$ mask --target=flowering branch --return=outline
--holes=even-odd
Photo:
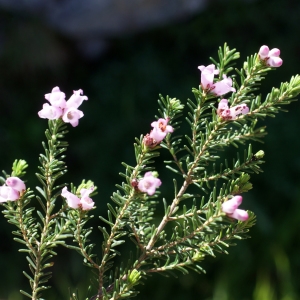
[[[118,185],[111,198],[115,206],[108,202],[108,217],[99,216],[100,221],[106,224],[98,227],[103,237],[101,254],[97,252],[89,238],[94,229],[86,226],[96,205],[92,198],[97,189],[93,182],[84,180],[77,188],[72,184],[56,183],[66,171],[63,155],[68,145],[63,139],[67,132],[67,123],[76,128],[84,114],[78,108],[87,98],[79,88],[69,99],[65,101],[65,94],[57,87],[44,96],[47,101],[38,113],[39,117],[49,120],[46,132],[47,143],[43,143],[45,153],[40,155],[40,166],[37,176],[41,184],[37,189],[41,196],[35,196],[20,178],[25,175],[26,161],[14,161],[12,173],[1,178],[0,201],[6,209],[2,211],[10,223],[17,227],[15,240],[23,245],[21,252],[26,252],[31,274],[24,272],[29,281],[31,293],[20,291],[33,300],[41,299],[43,291],[49,287],[44,285],[51,276],[52,257],[56,255],[55,248],[61,245],[77,252],[83,257],[84,264],[94,271],[97,284],[91,288],[94,295],[89,300],[112,300],[129,298],[137,295],[136,286],[151,273],[180,271],[185,275],[190,269],[199,272],[204,272],[201,264],[206,256],[215,256],[216,252],[228,254],[228,247],[234,245],[233,240],[247,238],[248,231],[255,223],[256,218],[253,212],[242,209],[243,194],[252,188],[249,174],[261,172],[264,154],[262,150],[253,154],[251,142],[261,141],[266,134],[265,127],[256,127],[259,119],[274,115],[282,110],[281,106],[293,102],[300,92],[300,76],[296,75],[278,88],[273,88],[264,101],[257,92],[260,84],[269,71],[281,66],[280,51],[276,48],[270,50],[267,46],[262,46],[257,53],[249,57],[240,70],[232,68],[240,54],[226,45],[218,51],[219,61],[212,60],[213,64],[198,67],[201,72],[199,88],[192,88],[194,99],[188,99],[184,106],[179,99],[159,96],[159,116],[149,124],[150,131],[135,141],[134,148],[136,162],[134,166],[124,163],[125,171],[120,174],[124,179],[124,183]],[[155,167],[155,160],[164,149],[169,152],[170,160],[165,161],[166,167],[175,174],[173,199],[161,198],[164,205],[164,215],[158,223],[153,219],[161,197],[159,190],[166,180],[159,177]],[[243,145],[243,160],[238,151],[232,164],[228,163],[228,154],[224,160],[220,153],[232,146],[238,148]],[[185,119],[190,127],[190,131],[182,133],[181,123],[185,105],[188,110]],[[34,197],[38,200],[42,210],[35,210]],[[120,255],[122,262],[120,266],[114,259]],[[77,295],[72,293],[70,299],[79,300]],[[238,76],[228,76],[235,70]],[[125,243],[129,253],[124,250]]]

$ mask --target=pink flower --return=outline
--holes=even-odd
[[[213,84],[214,75],[215,75],[219,74],[219,70],[216,70],[214,64],[211,64],[206,67],[202,65],[197,68],[201,71],[201,84],[203,89],[207,90],[212,88]]]
[[[235,120],[238,116],[242,114],[244,115],[248,113],[249,111],[249,109],[247,105],[245,104],[239,104],[241,105],[237,105],[230,108],[230,114],[232,118],[232,120]]]
[[[261,47],[258,54],[259,54],[259,55],[261,59],[266,59],[264,58],[268,57],[269,51],[269,47],[265,45],[261,46]]]
[[[11,187],[3,185],[3,186],[0,187],[0,202],[14,201],[19,199],[20,197],[20,192],[15,189]]]
[[[241,209],[237,209],[230,215],[229,216],[229,217],[242,221],[246,221],[249,217],[247,211]]]
[[[222,99],[219,103],[217,111],[217,115],[222,119],[225,120],[236,120],[239,115],[244,114],[244,115],[248,113],[249,111],[249,109],[247,105],[246,104],[242,104],[234,106],[230,108],[229,108],[227,99]]]
[[[79,208],[80,200],[77,196],[67,190],[67,187],[63,187],[61,195],[65,198],[66,198],[68,206],[74,209],[75,209]]]
[[[17,177],[10,177],[6,179],[6,185],[1,186],[0,189],[0,202],[14,201],[19,199],[20,197],[20,193],[21,193],[26,190],[26,187],[23,181]]]
[[[43,103],[43,108],[42,110],[38,112],[39,117],[42,118],[51,120],[58,119],[62,116],[62,109],[58,107],[51,106],[47,103],[45,103],[44,105]]]
[[[65,123],[69,123],[74,127],[76,127],[78,125],[79,121],[80,118],[84,116],[83,112],[74,107],[70,107],[65,110],[62,118]]]
[[[212,89],[212,93],[218,96],[225,94],[231,91],[234,92],[236,91],[235,88],[232,87],[232,79],[227,77],[226,75],[223,75],[223,80],[220,81],[215,83],[214,85],[214,89]]]
[[[161,180],[155,177],[154,177],[151,171],[145,173],[143,178],[138,182],[138,189],[142,192],[144,192],[151,196],[152,195],[155,193],[156,188],[158,188],[161,184]]]
[[[279,57],[280,53],[280,51],[278,48],[274,48],[271,50],[269,50],[269,47],[265,45],[262,45],[258,53],[261,60],[265,61],[266,64],[271,67],[279,67],[281,66],[283,62],[281,58]]]
[[[201,84],[202,88],[208,92],[210,92],[218,96],[225,94],[231,91],[235,92],[235,90],[232,86],[232,80],[225,75],[223,75],[223,80],[214,83],[214,75],[219,74],[219,70],[216,70],[214,64],[211,64],[206,67],[204,66],[199,66],[198,68],[201,72]]]
[[[222,211],[228,214],[232,214],[242,202],[242,197],[240,196],[234,196],[233,198],[227,201],[222,204]]]
[[[80,89],[76,91],[73,91],[73,95],[70,98],[66,103],[66,107],[69,108],[77,108],[81,105],[84,100],[88,100],[88,97],[86,96],[81,96],[83,93],[82,89]]]
[[[243,221],[245,221],[248,219],[248,215],[247,211],[236,208],[242,203],[242,197],[238,195],[236,196],[235,196],[231,199],[223,203],[221,207],[222,210],[228,217]]]
[[[54,87],[51,93],[45,94],[45,99],[49,101],[50,102],[52,106],[56,107],[65,108],[66,104],[65,95],[65,93],[61,92],[59,88],[60,87]]]
[[[79,208],[83,210],[90,210],[94,205],[94,204],[93,200],[89,197],[88,198],[89,194],[93,191],[93,188],[87,189],[83,188],[80,190],[81,198],[78,197],[72,193],[67,190],[67,187],[64,187],[61,194],[64,198],[66,198],[68,206],[74,209],[78,209]]]
[[[229,108],[228,105],[228,101],[227,99],[224,99],[220,100],[218,107],[217,114],[219,115],[225,110]]]
[[[155,147],[158,143],[157,144],[156,140],[151,137],[150,138],[150,134],[146,134],[143,139],[143,142],[146,147],[150,147],[151,148]]]
[[[173,132],[173,130],[174,130],[172,126],[168,125],[167,124],[169,120],[167,117],[167,119],[163,119],[161,118],[157,120],[159,121],[155,121],[151,123],[151,125],[153,128],[154,129],[150,132],[149,137],[155,140],[155,143],[161,142],[165,137],[167,134]]]
[[[280,50],[276,48],[272,49],[269,53],[269,59],[267,60],[267,64],[272,67],[279,67],[281,66],[283,62],[281,58],[279,57],[280,53]]]
[[[6,179],[6,183],[7,185],[8,186],[18,191],[18,192],[22,192],[22,191],[26,190],[26,187],[24,183],[20,178],[16,177],[10,177]]]
[[[94,201],[89,197],[88,197],[91,192],[92,192],[94,188],[86,189],[85,190],[84,188],[80,190],[81,196],[82,196],[80,200],[80,205],[81,203],[82,210],[90,210],[94,205]]]
[[[39,117],[51,120],[62,118],[65,123],[70,123],[75,128],[78,124],[80,118],[84,116],[83,112],[77,109],[82,103],[84,100],[88,100],[88,96],[83,96],[83,91],[80,89],[76,91],[73,91],[73,94],[67,102],[65,99],[65,94],[60,91],[59,87],[54,87],[51,93],[46,94],[45,97],[51,104],[45,103],[42,110],[38,112]]]

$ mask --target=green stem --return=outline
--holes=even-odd
[[[129,196],[127,200],[121,209],[118,213],[114,226],[111,228],[111,232],[110,235],[105,244],[105,247],[103,253],[103,258],[101,263],[99,267],[99,277],[98,275],[99,285],[98,294],[101,295],[102,293],[103,284],[106,262],[107,264],[107,257],[108,257],[111,250],[111,246],[114,238],[117,233],[121,228],[120,224],[123,219],[125,214],[127,214],[128,210],[128,208],[133,200],[136,198],[136,194],[135,196],[136,191],[133,187]],[[136,178],[143,163],[144,158],[146,153],[142,152],[140,156],[139,154],[138,162],[132,173],[131,178],[131,179],[135,179]]]
[[[64,124],[62,120],[56,120],[52,122],[53,129],[48,130],[52,133],[51,139],[48,139],[49,151],[48,156],[46,150],[46,156],[48,157],[48,161],[45,163],[43,163],[45,182],[46,186],[45,190],[46,206],[46,211],[45,218],[43,224],[44,225],[41,233],[40,242],[36,241],[37,245],[35,252],[35,261],[36,265],[33,284],[32,289],[32,300],[38,300],[38,295],[40,291],[45,288],[40,287],[40,278],[42,275],[42,271],[45,267],[43,260],[44,255],[47,253],[49,246],[53,246],[51,242],[49,245],[49,241],[45,242],[49,235],[51,230],[51,221],[56,218],[51,215],[53,208],[53,204],[51,200],[52,196],[52,191],[55,181],[53,177],[53,172],[51,168],[52,164],[56,161],[56,155],[55,153],[60,143],[57,141],[57,137],[60,127]],[[51,266],[51,264],[48,265]]]
[[[83,241],[81,237],[81,232],[82,226],[80,226],[81,220],[81,215],[77,222],[76,231],[76,233],[75,237],[77,241],[80,248],[82,254],[85,259],[91,264],[92,264],[93,268],[99,270],[99,265],[95,262],[94,261],[88,254],[85,250]]]
[[[221,123],[218,123],[215,127],[211,132],[205,143],[203,145],[200,152],[198,154],[188,172],[181,188],[171,204],[170,209],[168,214],[164,216],[155,233],[151,238],[146,247],[146,251],[148,252],[152,249],[160,234],[170,220],[170,218],[173,214],[180,201],[181,197],[183,196],[187,189],[189,185],[193,183],[193,176],[194,170],[197,166],[199,162],[199,161],[203,155],[207,150],[208,149],[211,142],[212,142],[220,127],[225,126]]]

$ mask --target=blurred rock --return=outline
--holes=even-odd
[[[45,1],[35,0],[0,0],[0,7],[10,11],[21,12],[24,14],[33,15],[64,35],[76,40],[80,43],[85,43],[79,48],[88,56],[94,56],[102,52],[105,48],[105,39],[113,37],[118,37],[147,29],[151,27],[158,26],[175,21],[179,21],[197,13],[205,7],[207,0],[87,0],[83,1],[79,0],[49,0]]]
[[[0,6],[11,11],[20,11],[34,14],[62,32],[75,38],[81,38],[89,35],[110,36],[119,36],[123,34],[135,32],[151,27],[167,23],[171,21],[185,18],[200,11],[208,0],[87,0],[83,1],[77,0],[65,0],[61,1],[53,0],[42,1],[38,0],[0,0]]]

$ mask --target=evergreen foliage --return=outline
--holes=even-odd
[[[174,130],[160,142],[146,143],[143,135],[136,139],[134,145],[135,165],[122,163],[125,170],[120,174],[124,181],[116,185],[117,189],[112,195],[108,207],[107,216],[99,216],[101,224],[98,228],[102,235],[101,253],[97,252],[96,244],[90,240],[91,233],[97,229],[88,227],[88,221],[93,217],[89,211],[82,208],[75,209],[69,206],[60,192],[67,185],[58,181],[66,172],[65,158],[64,153],[68,145],[64,140],[67,133],[67,126],[62,119],[50,120],[45,134],[47,142],[43,143],[44,153],[40,155],[40,166],[36,175],[41,185],[36,188],[38,195],[29,188],[20,193],[20,198],[16,201],[3,202],[3,213],[10,223],[17,228],[13,233],[16,241],[22,244],[21,252],[25,252],[30,272],[22,272],[29,281],[31,290],[20,292],[33,300],[42,299],[43,290],[48,289],[47,283],[51,275],[52,259],[57,253],[56,247],[63,246],[76,251],[83,257],[84,265],[92,269],[95,281],[86,297],[91,300],[124,299],[136,296],[138,292],[138,285],[146,282],[147,277],[154,273],[176,276],[179,271],[186,275],[190,270],[204,274],[202,263],[207,256],[215,257],[217,253],[228,254],[228,247],[235,245],[236,240],[248,238],[249,229],[255,224],[256,218],[254,212],[248,211],[247,220],[236,220],[222,208],[223,204],[251,189],[250,175],[261,172],[264,154],[262,150],[254,154],[252,150],[251,142],[261,142],[266,133],[264,126],[259,125],[265,117],[273,117],[280,111],[284,110],[282,106],[291,103],[300,92],[300,78],[298,74],[271,91],[263,101],[258,91],[263,79],[273,69],[256,54],[249,57],[241,69],[234,68],[235,60],[239,58],[239,53],[225,44],[218,52],[218,61],[211,59],[220,72],[214,82],[220,82],[224,75],[229,76],[235,71],[233,83],[235,90],[228,99],[231,108],[246,103],[249,107],[249,112],[240,114],[235,118],[225,120],[219,112],[218,104],[222,98],[202,86],[191,89],[195,99],[188,99],[186,104],[175,98],[160,96],[158,103],[159,107],[157,119],[164,118]],[[145,173],[150,171],[156,177],[155,161],[162,151],[167,151],[170,159],[164,162],[174,183],[174,199],[166,199],[157,191],[153,196],[141,191],[138,186]],[[27,164],[22,160],[16,160],[13,164],[12,173],[1,178],[3,184],[8,177],[24,177]],[[79,187],[70,184],[72,194],[79,197],[83,189],[93,188],[92,196],[96,194],[93,181],[83,181]],[[164,206],[164,215],[158,223],[154,216],[161,201]],[[237,147],[236,158],[224,158],[226,148]],[[186,121],[191,129],[187,132],[182,132],[181,123]],[[71,293],[70,297],[75,300],[80,299],[76,293]],[[124,245],[129,245],[130,253],[126,253]]]

